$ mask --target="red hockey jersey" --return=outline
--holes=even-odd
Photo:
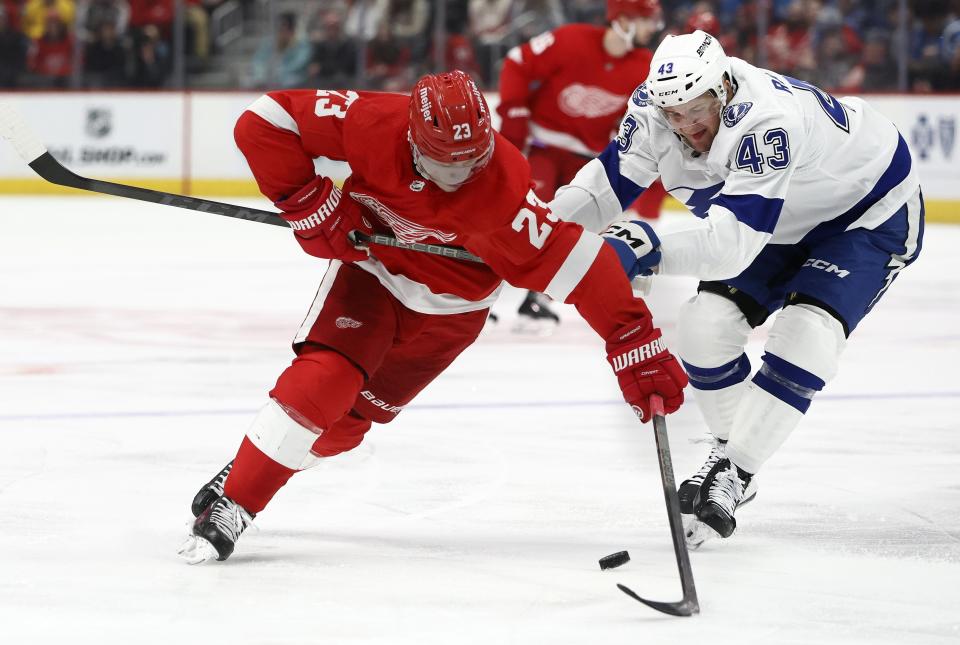
[[[449,314],[488,308],[497,297],[502,279],[521,287],[542,291],[559,300],[575,304],[589,324],[604,338],[620,326],[650,317],[644,302],[635,298],[614,251],[597,236],[572,223],[562,222],[532,192],[528,165],[518,150],[497,134],[494,154],[487,167],[455,192],[444,192],[415,171],[408,139],[408,96],[375,92],[292,90],[269,93],[256,100],[238,120],[234,135],[264,195],[277,202],[296,192],[314,178],[314,159],[320,157],[349,162],[352,173],[343,186],[343,194],[365,206],[377,231],[395,235],[400,241],[460,245],[482,258],[486,265],[375,245],[371,258],[356,265],[372,274],[408,308],[428,314]]]
[[[509,52],[501,71],[499,113],[502,120],[501,132],[522,149],[527,132],[524,121],[529,117],[529,133],[535,141],[591,157],[600,153],[615,135],[631,94],[647,77],[652,53],[644,48],[633,49],[620,59],[609,56],[603,46],[604,27],[584,24],[570,24],[540,35]]]

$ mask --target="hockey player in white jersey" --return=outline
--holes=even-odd
[[[636,89],[616,140],[597,158],[588,163],[551,204],[552,211],[601,231],[646,187],[660,177],[668,191],[701,219],[693,229],[657,236],[647,224],[635,221],[615,223],[604,234],[616,244],[628,274],[688,274],[701,279],[697,295],[682,306],[679,318],[679,353],[715,444],[701,469],[679,486],[682,511],[701,521],[688,524],[688,542],[695,547],[713,530],[728,538],[736,528],[735,509],[756,495],[755,475],[798,425],[816,393],[834,377],[847,338],[921,249],[924,209],[919,183],[907,146],[893,124],[857,97],[838,99],[805,82],[762,69],[725,55],[715,37],[701,31],[665,38],[655,53],[647,82]],[[754,371],[744,351],[748,333],[778,310],[759,367]]]

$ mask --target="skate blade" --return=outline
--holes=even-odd
[[[217,559],[219,554],[210,542],[205,538],[194,535],[189,535],[181,545],[178,550],[178,555],[189,564],[193,565],[200,564]]]
[[[720,534],[708,525],[695,518],[691,518],[684,521],[684,529],[685,541],[688,549],[693,550],[697,550],[707,541],[720,537]]]

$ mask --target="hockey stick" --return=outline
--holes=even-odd
[[[132,186],[82,177],[66,168],[52,156],[11,105],[0,102],[0,136],[9,140],[23,160],[42,178],[51,183],[82,190],[176,207],[278,226],[289,227],[288,223],[274,212]],[[352,242],[362,245],[373,244],[437,255],[460,260],[482,263],[482,259],[462,248],[416,242],[404,243],[389,235],[377,234],[367,235],[356,231],[350,233]]]
[[[699,605],[690,562],[685,540],[667,435],[664,414],[663,400],[660,396],[654,395],[650,397],[654,431],[662,482],[675,554],[680,575],[683,595],[682,600],[675,602],[666,602],[654,601],[643,598],[622,583],[617,585],[620,590],[636,600],[658,611],[675,616],[689,616],[699,613]]]

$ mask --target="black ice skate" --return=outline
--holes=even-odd
[[[236,542],[247,527],[251,526],[254,515],[247,512],[242,506],[225,496],[221,496],[198,516],[193,525],[192,535],[186,540],[179,550],[179,554],[192,565],[215,559],[222,561],[227,559],[234,550]]]
[[[227,477],[232,469],[233,461],[231,461],[199,490],[192,501],[191,510],[194,517],[198,517],[203,511],[224,494],[224,485]]]
[[[752,500],[756,494],[756,484],[752,475],[736,467],[726,458],[722,458],[711,470],[706,477],[700,491],[700,499],[696,509],[697,518],[715,531],[722,537],[726,538],[733,534],[736,527],[735,511],[739,506]]]
[[[693,514],[702,483],[706,477],[719,460],[725,457],[726,441],[711,437],[710,443],[712,444],[711,450],[704,463],[696,473],[682,482],[678,489],[678,495],[680,506],[680,513],[685,514]]]
[[[549,297],[533,291],[529,291],[518,309],[518,317],[513,331],[525,333],[536,333],[544,335],[550,334],[560,322],[559,316],[548,307]]]

